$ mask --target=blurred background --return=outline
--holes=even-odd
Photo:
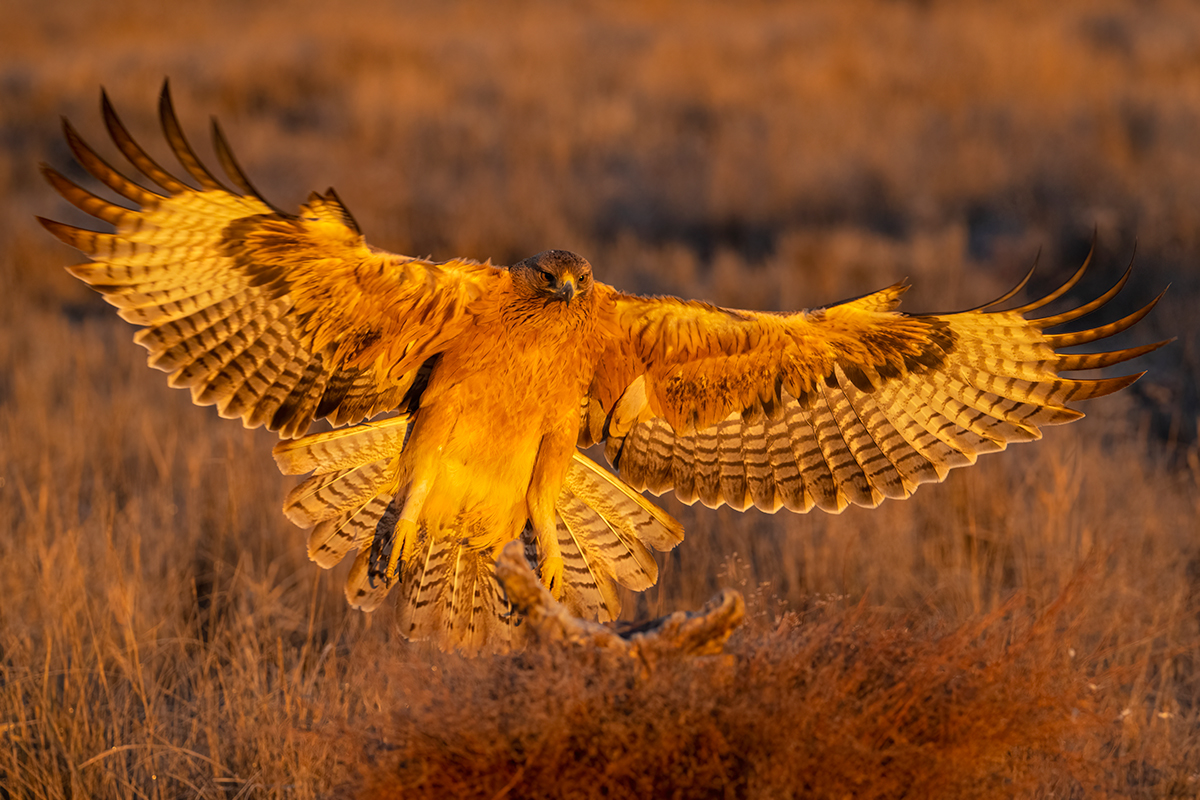
[[[1132,307],[1173,284],[1163,306],[1142,328],[1143,337],[1177,336],[1180,343],[1147,362],[1155,367],[1137,391],[1164,436],[1195,438],[1197,320],[1186,312],[1199,285],[1200,156],[1193,145],[1200,108],[1200,9],[1184,2],[974,3],[843,2],[779,3],[382,3],[207,3],[188,9],[148,1],[57,5],[12,0],[0,42],[0,189],[13,210],[4,220],[7,247],[36,247],[45,241],[29,214],[70,215],[39,178],[37,162],[73,167],[57,125],[64,114],[106,153],[97,107],[101,84],[150,151],[167,155],[156,126],[155,101],[163,77],[171,78],[183,123],[205,153],[208,116],[220,117],[242,161],[262,189],[282,207],[296,206],[310,190],[335,185],[375,244],[403,253],[516,260],[553,246],[585,253],[608,282],[628,290],[677,294],[745,307],[789,309],[822,305],[906,277],[914,283],[905,307],[930,311],[981,302],[1017,280],[1041,252],[1043,266],[1030,291],[1041,290],[1068,275],[1098,235],[1098,267],[1081,296],[1113,279],[1138,248],[1137,274],[1120,308]],[[89,309],[101,306],[64,278],[19,270],[21,285]]]
[[[0,34],[0,507],[0,659],[15,676],[29,664],[128,664],[130,644],[217,625],[217,607],[249,621],[229,635],[293,642],[368,640],[408,653],[386,626],[343,608],[340,573],[320,575],[278,508],[291,482],[275,474],[268,433],[244,431],[168,388],[108,306],[60,268],[80,258],[37,226],[34,213],[85,226],[93,221],[56,198],[36,169],[44,160],[95,191],[64,145],[58,117],[68,116],[93,146],[121,165],[98,114],[101,85],[141,144],[173,169],[155,117],[159,85],[168,77],[185,131],[212,165],[207,118],[218,117],[243,167],[266,196],[285,210],[334,185],[374,245],[405,254],[514,261],[552,247],[586,255],[600,279],[622,289],[774,311],[816,307],[908,279],[907,311],[944,311],[981,305],[1015,284],[1041,254],[1028,297],[1064,281],[1097,242],[1093,270],[1061,305],[1099,295],[1137,254],[1132,281],[1119,298],[1085,323],[1110,322],[1171,287],[1158,309],[1113,346],[1177,339],[1129,368],[1150,371],[1132,390],[1086,405],[1088,419],[922,489],[912,500],[839,515],[762,515],[663,504],[686,524],[688,541],[664,558],[660,588],[627,600],[627,616],[655,615],[701,603],[723,584],[756,590],[771,611],[866,600],[879,609],[959,620],[995,609],[1016,592],[1045,604],[1088,563],[1098,576],[1091,641],[1170,641],[1139,690],[1149,728],[1187,709],[1194,754],[1196,670],[1175,660],[1180,642],[1198,642],[1200,466],[1196,445],[1200,356],[1200,7],[1191,2],[846,2],[356,2],[6,2]],[[65,696],[9,694],[9,716],[65,714]],[[100,752],[126,728],[114,722],[77,732]]]

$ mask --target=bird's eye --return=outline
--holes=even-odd
[[[553,274],[548,271],[544,270],[540,270],[540,276],[545,282],[550,283],[554,283],[554,278]]]

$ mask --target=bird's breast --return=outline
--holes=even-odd
[[[436,491],[430,497],[430,512],[449,517],[467,513],[495,531],[507,534],[525,523],[525,497],[530,485],[542,440],[549,435],[576,437],[581,399],[590,384],[593,363],[585,338],[557,334],[553,331],[512,331],[500,326],[480,326],[459,337],[441,357],[423,394],[406,455],[414,460],[413,472],[433,471]]]

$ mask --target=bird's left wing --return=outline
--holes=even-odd
[[[222,417],[241,418],[249,428],[264,424],[287,438],[301,435],[315,419],[327,418],[340,425],[396,408],[427,371],[426,365],[466,326],[473,302],[492,289],[503,270],[466,260],[436,263],[388,253],[367,245],[357,225],[331,188],[325,195],[312,194],[296,215],[282,212],[263,199],[239,168],[214,120],[213,133],[217,156],[236,188],[227,188],[203,166],[185,139],[165,85],[160,100],[160,119],[171,149],[199,188],[194,188],[161,168],[132,138],[104,96],[101,109],[109,132],[123,155],[159,189],[152,191],[130,180],[107,163],[64,121],[67,142],[84,169],[138,208],[115,205],[83,189],[50,167],[42,166],[48,181],[71,203],[116,228],[111,234],[40,220],[52,233],[94,259],[69,270],[104,295],[124,319],[143,327],[134,338],[150,351],[149,364],[170,373],[171,386],[189,387],[197,404],[216,404]]]
[[[1063,377],[1061,372],[1105,367],[1141,355],[1165,343],[1087,355],[1058,353],[1061,348],[1099,340],[1130,327],[1147,313],[1154,303],[1117,322],[1079,333],[1048,334],[1043,331],[1087,314],[1114,297],[1130,274],[1099,299],[1063,314],[1031,319],[1025,316],[1064,294],[1082,275],[1087,262],[1068,283],[1045,298],[1008,311],[992,311],[1022,287],[979,309],[951,314],[909,316],[895,310],[906,287],[899,285],[825,309],[786,314],[734,310],[670,298],[642,298],[608,291],[612,343],[599,363],[584,410],[580,446],[606,439],[606,457],[632,487],[661,493],[671,489],[685,502],[804,511],[815,506],[838,513],[851,503],[873,507],[886,497],[907,497],[919,483],[942,480],[951,468],[973,463],[978,454],[1004,449],[1008,442],[1040,438],[1039,426],[1069,422],[1083,415],[1064,404],[1115,392],[1141,375],[1092,380]]]

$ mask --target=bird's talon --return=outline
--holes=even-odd
[[[563,572],[564,566],[562,557],[551,556],[546,558],[541,565],[541,573],[543,582],[547,587],[555,600],[562,600],[564,579]]]

